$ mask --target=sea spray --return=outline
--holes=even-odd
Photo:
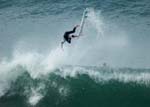
[[[87,20],[87,24],[88,22],[90,27],[91,25],[93,29],[94,28],[96,30],[97,34],[97,38],[103,37],[104,35],[104,30],[105,26],[103,25],[105,25],[103,19],[102,14],[101,16],[101,11],[97,11],[92,8],[88,8]]]

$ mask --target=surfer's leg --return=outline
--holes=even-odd
[[[72,33],[75,33],[77,27],[79,27],[79,25],[76,25],[73,29],[72,31],[68,31],[66,32],[68,35]]]
[[[76,29],[76,27],[74,27],[72,31],[65,32],[68,34],[68,35],[72,33],[75,33]]]

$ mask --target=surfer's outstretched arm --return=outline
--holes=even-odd
[[[80,36],[74,35],[70,36],[73,38],[78,37]]]

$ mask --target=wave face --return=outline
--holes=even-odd
[[[33,77],[26,68],[20,65],[16,67],[14,71],[12,71],[12,77],[14,72],[23,72],[14,79],[13,80],[9,79],[5,80],[5,84],[9,84],[9,88],[7,87],[2,91],[3,95],[1,95],[0,102],[0,107],[28,107],[32,106],[39,107],[50,107],[48,106],[57,107],[77,107],[75,106],[84,107],[82,106],[92,107],[90,106],[97,107],[101,106],[104,107],[121,107],[119,106],[127,107],[125,106],[131,107],[135,106],[139,107],[142,106],[146,107],[150,105],[149,101],[150,97],[149,87],[150,81],[150,69],[139,69],[123,68],[117,69],[106,66],[101,67],[91,66],[64,66],[56,69],[50,72],[45,75],[40,75],[40,77],[33,78]]]

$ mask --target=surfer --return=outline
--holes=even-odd
[[[75,33],[77,27],[79,27],[79,25],[77,25],[72,29],[74,30],[65,32],[63,38],[64,36],[64,40],[61,42],[61,46],[63,50],[63,45],[66,41],[70,44],[71,43],[71,39],[76,37],[80,37],[76,35],[71,35],[69,34]]]

